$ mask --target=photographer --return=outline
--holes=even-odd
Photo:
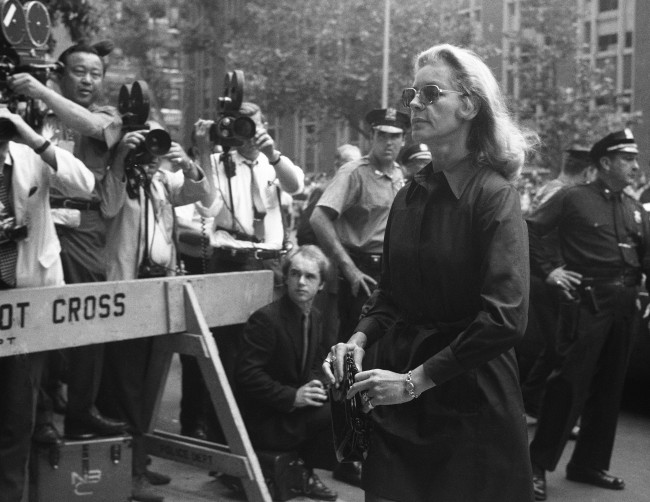
[[[145,138],[153,131],[141,130],[126,133],[117,147],[115,159],[104,181],[108,189],[116,187],[112,178],[120,183],[120,189],[116,193],[107,190],[105,216],[110,219],[107,235],[107,278],[112,281],[175,275],[177,270],[175,239],[176,234],[173,207],[200,201],[209,206],[213,197],[207,180],[200,168],[190,160],[178,143],[173,143],[165,156],[154,156],[142,151]],[[142,436],[147,430],[147,424],[143,422],[144,384],[151,353],[151,338],[120,341],[107,345],[103,379],[98,405],[103,412],[123,419],[129,424],[133,437],[133,487],[132,500],[147,501],[163,500],[151,491],[150,484],[163,484],[169,477],[146,470],[147,459]],[[145,175],[135,187],[133,175],[129,168],[139,167]],[[163,164],[171,164],[171,170],[162,169]]]
[[[0,139],[0,204],[4,229],[0,241],[0,289],[61,285],[65,283],[59,254],[60,248],[51,214],[49,201],[50,187],[64,189],[82,197],[92,193],[96,180],[84,164],[68,152],[53,145],[27,125],[21,117],[4,108],[0,108],[0,119],[11,121],[16,131],[14,140]],[[18,502],[22,500],[35,415],[36,399],[42,367],[47,351],[0,358],[0,463],[0,502]],[[11,239],[11,233],[20,237]]]
[[[279,260],[283,253],[284,233],[280,203],[279,188],[292,195],[303,189],[304,175],[301,169],[275,148],[274,140],[267,132],[265,119],[258,105],[244,101],[238,109],[239,116],[251,118],[255,125],[255,133],[252,138],[243,140],[241,145],[225,154],[213,154],[213,143],[210,138],[209,131],[214,122],[210,120],[199,120],[196,124],[196,138],[200,164],[211,175],[207,176],[215,195],[214,202],[208,207],[198,204],[197,208],[203,216],[214,217],[210,241],[213,251],[208,272],[231,272],[268,269],[278,271],[276,284],[283,283],[279,271]],[[213,330],[221,351],[226,372],[232,382],[234,360],[237,342],[241,335],[242,325],[217,328]],[[228,156],[229,170],[224,164],[224,155]],[[202,384],[198,378],[195,387]]]
[[[101,96],[105,69],[103,58],[111,52],[113,43],[104,42],[93,45],[78,44],[65,49],[58,61],[64,65],[62,75],[55,75],[61,94],[42,83],[29,73],[16,73],[6,80],[14,93],[43,101],[55,115],[53,123],[46,122],[44,129],[59,146],[73,153],[91,170],[98,182],[104,178],[111,150],[121,137],[122,120],[114,107],[96,105]],[[66,284],[104,281],[106,276],[104,249],[106,240],[106,224],[100,213],[102,198],[99,182],[92,194],[82,196],[65,190],[53,190],[51,204],[54,209],[56,227],[61,246],[61,258]],[[103,343],[69,349],[68,404],[65,422],[65,436],[81,439],[99,435],[111,435],[123,432],[126,424],[100,415],[95,407],[103,358]]]

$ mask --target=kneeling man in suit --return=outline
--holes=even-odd
[[[317,293],[323,286],[329,266],[329,260],[317,246],[306,245],[298,248],[287,256],[282,267],[286,291],[281,298],[253,313],[246,324],[235,370],[238,400],[253,446],[257,449],[280,451],[297,451],[311,474],[304,495],[323,500],[336,500],[337,494],[323,484],[313,471],[314,467],[330,469],[336,464],[332,439],[330,409],[325,388],[321,380],[320,364],[328,351],[319,312],[311,307]]]

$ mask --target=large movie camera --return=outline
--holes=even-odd
[[[254,137],[256,130],[254,121],[248,117],[241,116],[239,110],[243,100],[244,82],[244,73],[240,70],[226,73],[224,89],[224,95],[218,98],[218,114],[217,118],[209,130],[210,139],[214,144],[218,144],[222,146],[226,152],[231,147],[241,146],[244,140]]]
[[[118,98],[118,110],[122,117],[123,125],[123,132],[146,130],[145,139],[137,148],[129,153],[125,160],[125,172],[127,179],[127,188],[131,197],[136,199],[139,188],[147,185],[146,166],[154,162],[157,157],[164,155],[168,152],[171,146],[171,137],[167,132],[161,129],[150,130],[150,126],[146,123],[149,117],[150,107],[149,89],[145,81],[136,81],[131,84],[126,84],[121,87]]]
[[[24,5],[18,0],[0,0],[0,105],[5,105],[14,113],[19,113],[34,130],[41,127],[46,111],[36,100],[15,94],[7,85],[7,78],[18,73],[28,73],[44,84],[52,72],[62,70],[62,63],[45,60],[51,24],[47,8],[40,1],[28,1]],[[0,140],[10,140],[16,133],[14,125],[8,119],[0,119]]]

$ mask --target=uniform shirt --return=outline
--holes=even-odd
[[[275,170],[264,154],[260,152],[251,170],[247,162],[251,162],[234,149],[229,154],[235,165],[235,173],[229,181],[219,154],[211,155],[213,181],[216,191],[214,203],[207,208],[197,203],[197,209],[202,216],[214,218],[210,241],[213,247],[229,247],[238,248],[255,247],[278,250],[282,248],[284,239],[284,230]],[[262,221],[261,228],[256,232],[254,221],[253,203],[251,193],[251,176],[253,172],[266,214]],[[234,229],[240,232],[256,236],[263,242],[255,244],[249,241],[236,239],[224,229]],[[296,193],[301,191],[303,186],[304,172],[284,156],[283,162],[288,163],[301,183]],[[231,207],[230,186],[233,192],[234,212]]]
[[[394,164],[391,170],[382,173],[368,155],[360,159],[349,162],[341,167],[317,203],[317,207],[326,207],[336,211],[338,217],[334,222],[334,227],[343,246],[350,250],[368,253],[382,253],[385,229],[391,205],[399,189],[404,186],[404,176],[398,165]]]
[[[92,105],[87,109],[93,114],[95,119],[102,121],[103,139],[101,140],[82,135],[78,132],[62,124],[56,117],[50,122],[53,142],[62,148],[71,152],[87,166],[95,176],[98,182],[104,178],[106,169],[109,164],[110,149],[120,141],[121,137],[122,120],[116,108],[112,106],[104,106]],[[64,191],[53,190],[52,197],[79,197],[78,193],[68,193]],[[96,186],[97,190],[93,194],[92,200],[100,200],[101,195],[98,191],[101,187],[99,182]]]
[[[528,219],[531,236],[531,249],[532,257],[546,274],[556,268],[556,264],[550,263],[548,257],[553,255],[552,250],[545,249],[549,242],[541,238],[558,229],[561,253],[567,269],[579,272],[587,276],[604,276],[617,275],[624,269],[639,269],[650,270],[647,265],[650,261],[647,250],[648,216],[640,204],[624,192],[614,192],[599,178],[593,183],[565,188],[552,197],[533,214]]]
[[[466,157],[452,169],[433,174],[431,163],[396,195],[386,230],[382,278],[367,305],[368,309],[355,330],[366,334],[370,343],[383,335],[397,319],[416,325],[439,324],[458,324],[460,333],[443,349],[425,362],[425,372],[436,384],[440,384],[470,369],[475,368],[509,350],[523,335],[527,320],[529,276],[528,246],[525,223],[522,217],[518,192],[511,184],[489,167],[478,165]],[[410,350],[413,344],[409,342],[403,349]],[[395,344],[395,352],[402,350]]]

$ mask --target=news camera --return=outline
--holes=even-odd
[[[254,121],[248,117],[241,116],[239,110],[243,100],[244,90],[244,76],[243,71],[239,70],[226,73],[223,96],[219,97],[217,108],[218,113],[217,118],[210,128],[209,135],[211,141],[222,146],[226,152],[231,147],[241,146],[244,140],[254,137],[256,130]]]
[[[164,155],[168,152],[171,146],[171,137],[167,132],[161,129],[150,130],[150,126],[146,123],[148,119],[150,110],[150,96],[147,84],[143,81],[136,81],[131,84],[126,84],[121,87],[118,97],[118,110],[122,117],[123,127],[123,132],[146,130],[145,139],[137,148],[129,153],[125,160],[125,172],[127,179],[127,188],[131,197],[136,199],[138,192],[138,188],[146,186],[147,178],[145,166],[155,161],[157,157]]]
[[[45,57],[51,29],[51,23],[48,11],[44,4],[38,1],[28,1],[24,5],[18,0],[1,0],[0,7],[0,83],[0,105],[5,105],[14,113],[19,113],[34,130],[41,127],[46,111],[36,100],[15,94],[7,85],[7,78],[18,73],[28,73],[44,84],[52,72],[60,72],[62,68],[61,63],[47,61]],[[13,123],[7,119],[0,119],[0,140],[6,141],[14,137],[16,133]]]

